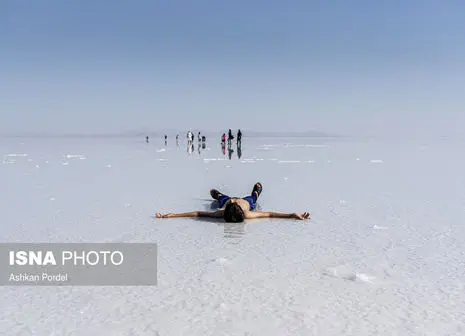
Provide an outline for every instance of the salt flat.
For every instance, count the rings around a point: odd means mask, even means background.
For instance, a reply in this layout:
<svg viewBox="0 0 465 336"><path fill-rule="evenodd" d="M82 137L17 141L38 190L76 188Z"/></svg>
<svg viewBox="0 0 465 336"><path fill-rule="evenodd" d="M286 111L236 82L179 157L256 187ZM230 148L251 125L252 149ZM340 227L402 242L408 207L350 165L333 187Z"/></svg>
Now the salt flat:
<svg viewBox="0 0 465 336"><path fill-rule="evenodd" d="M4 139L0 145L1 215L0 233L3 242L158 242L158 287L0 287L1 303L0 334L11 335L384 335L465 335L465 229L463 220L465 208L464 144L450 141L416 142L304 138L244 138L241 153L233 146L234 152L223 152L219 143L207 143L206 149L188 149L185 143L154 141L148 144L136 139ZM232 195L247 195L257 180L265 186L258 205L264 210L313 213L310 221L266 219L240 224L227 224L195 219L153 219L155 212L180 212L211 208L209 189L213 187Z"/></svg>

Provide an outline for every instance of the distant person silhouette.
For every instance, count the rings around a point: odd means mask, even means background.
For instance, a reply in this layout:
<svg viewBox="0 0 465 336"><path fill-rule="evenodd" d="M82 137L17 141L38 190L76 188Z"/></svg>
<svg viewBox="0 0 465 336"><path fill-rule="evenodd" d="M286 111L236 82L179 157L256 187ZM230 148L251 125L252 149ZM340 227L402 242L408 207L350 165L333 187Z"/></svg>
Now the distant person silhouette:
<svg viewBox="0 0 465 336"><path fill-rule="evenodd" d="M194 135L190 130L187 135L188 139L189 144L190 143L193 143L194 137Z"/></svg>
<svg viewBox="0 0 465 336"><path fill-rule="evenodd" d="M225 144L226 142L226 135L224 132L221 139L222 144Z"/></svg>
<svg viewBox="0 0 465 336"><path fill-rule="evenodd" d="M237 144L240 145L241 143L242 137L242 133L240 129L239 128L237 135Z"/></svg>
<svg viewBox="0 0 465 336"><path fill-rule="evenodd" d="M179 134L177 134L176 137L176 143L178 147L179 145Z"/></svg>
<svg viewBox="0 0 465 336"><path fill-rule="evenodd" d="M232 136L232 131L233 130L229 129L228 136L228 145L231 145L231 143L234 138L233 134Z"/></svg>
<svg viewBox="0 0 465 336"><path fill-rule="evenodd" d="M242 155L241 145L239 144L238 143L237 150L238 159L240 159Z"/></svg>
<svg viewBox="0 0 465 336"><path fill-rule="evenodd" d="M149 143L149 138L150 137L146 136L146 143Z"/></svg>
<svg viewBox="0 0 465 336"><path fill-rule="evenodd" d="M164 137L165 141L165 145L167 145L167 137L166 133Z"/></svg>

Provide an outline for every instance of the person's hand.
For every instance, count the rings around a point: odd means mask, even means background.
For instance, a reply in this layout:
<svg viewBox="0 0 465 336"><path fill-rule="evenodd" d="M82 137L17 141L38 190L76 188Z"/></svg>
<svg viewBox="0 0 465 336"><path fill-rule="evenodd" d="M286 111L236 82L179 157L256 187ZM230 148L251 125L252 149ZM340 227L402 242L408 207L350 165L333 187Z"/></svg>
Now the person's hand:
<svg viewBox="0 0 465 336"><path fill-rule="evenodd" d="M157 213L156 216L156 218L168 218L169 216L169 214L162 215L161 213Z"/></svg>
<svg viewBox="0 0 465 336"><path fill-rule="evenodd" d="M306 212L302 214L295 213L294 216L295 219L302 220L308 219L310 216L309 212Z"/></svg>

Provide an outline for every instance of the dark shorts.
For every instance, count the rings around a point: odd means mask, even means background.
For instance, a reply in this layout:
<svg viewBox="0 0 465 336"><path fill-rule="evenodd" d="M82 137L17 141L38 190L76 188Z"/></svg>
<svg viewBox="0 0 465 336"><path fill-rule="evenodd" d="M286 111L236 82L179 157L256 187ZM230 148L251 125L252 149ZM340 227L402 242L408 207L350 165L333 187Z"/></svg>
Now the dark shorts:
<svg viewBox="0 0 465 336"><path fill-rule="evenodd" d="M256 206L256 203L257 199L256 195L250 195L252 196L247 196L242 198L242 199L247 200L250 206L250 210L255 210ZM232 198L226 195L223 195L218 198L219 206L221 209L229 199L231 199Z"/></svg>

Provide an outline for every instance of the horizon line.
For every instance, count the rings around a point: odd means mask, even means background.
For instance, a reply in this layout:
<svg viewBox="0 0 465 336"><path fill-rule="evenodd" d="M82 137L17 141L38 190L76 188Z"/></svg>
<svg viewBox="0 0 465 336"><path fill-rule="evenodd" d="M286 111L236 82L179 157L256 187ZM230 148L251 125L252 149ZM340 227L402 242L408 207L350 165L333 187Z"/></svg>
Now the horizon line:
<svg viewBox="0 0 465 336"><path fill-rule="evenodd" d="M183 131L171 130L161 131L134 131L112 132L92 132L88 133L72 132L65 132L61 133L57 132L47 132L41 133L31 132L3 134L0 134L0 138L129 138L151 136L160 136L186 133L189 131ZM345 137L345 136L316 131L256 131L242 129L243 137L332 137ZM218 134L220 136L224 131L205 131L199 133L206 135Z"/></svg>

